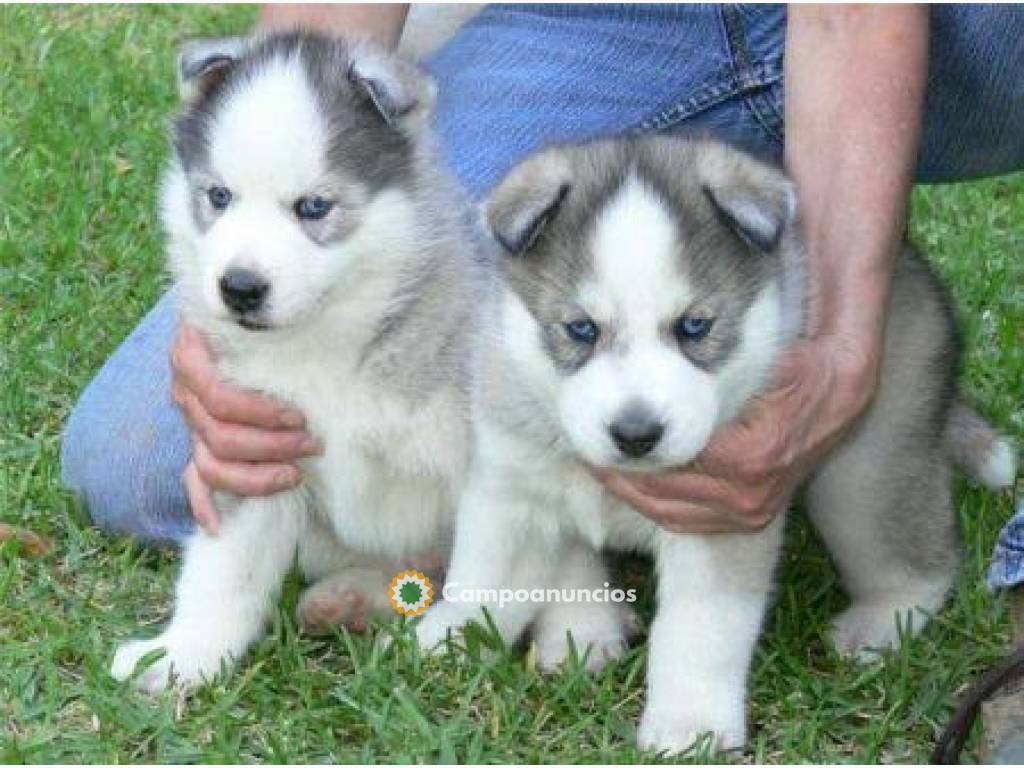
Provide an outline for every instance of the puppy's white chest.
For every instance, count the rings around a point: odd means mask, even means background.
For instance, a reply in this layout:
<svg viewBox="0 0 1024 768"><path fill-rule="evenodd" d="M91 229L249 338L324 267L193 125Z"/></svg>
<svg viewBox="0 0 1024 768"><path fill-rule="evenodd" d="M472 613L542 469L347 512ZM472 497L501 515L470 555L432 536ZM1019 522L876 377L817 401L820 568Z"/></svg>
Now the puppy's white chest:
<svg viewBox="0 0 1024 768"><path fill-rule="evenodd" d="M534 497L535 523L541 530L548 530L551 535L581 538L597 549L605 548L646 551L650 548L655 526L652 522L606 492L593 476L576 461L567 460L551 465L541 472L534 470L532 480L519 479L520 486Z"/></svg>
<svg viewBox="0 0 1024 768"><path fill-rule="evenodd" d="M566 487L564 509L579 535L594 547L629 550L649 551L655 527L653 523L622 502L608 494L592 476L584 470L579 469Z"/></svg>
<svg viewBox="0 0 1024 768"><path fill-rule="evenodd" d="M362 550L406 554L434 547L436 540L447 533L455 503L454 499L466 462L466 439L459 427L460 419L443 393L423 407L363 388L358 392L346 390L337 400L337 409L323 414L313 424L325 438L325 455L312 461L309 483L322 511L343 541Z"/></svg>
<svg viewBox="0 0 1024 768"><path fill-rule="evenodd" d="M447 530L455 484L460 480L465 461L466 442L461 420L446 392L441 390L425 404L417 404L399 397L373 382L347 354L323 354L282 358L267 354L237 358L225 366L226 373L239 384L271 394L299 408L306 416L309 430L323 442L323 454L304 460L305 486L315 504L316 512L329 523L343 543L360 550L396 554L431 548L435 540Z"/></svg>

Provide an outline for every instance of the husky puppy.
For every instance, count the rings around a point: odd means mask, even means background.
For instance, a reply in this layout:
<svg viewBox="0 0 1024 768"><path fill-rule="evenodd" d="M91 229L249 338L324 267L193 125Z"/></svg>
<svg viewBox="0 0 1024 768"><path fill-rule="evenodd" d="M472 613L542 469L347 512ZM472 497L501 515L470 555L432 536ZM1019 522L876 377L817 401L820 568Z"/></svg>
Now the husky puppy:
<svg viewBox="0 0 1024 768"><path fill-rule="evenodd" d="M167 653L135 680L146 691L162 690L172 678L187 686L218 673L223 661L239 657L260 634L286 572L296 556L305 577L315 582L299 609L329 593L356 612L387 606L387 582L410 556L426 551L446 556L451 520L468 458L467 336L482 262L474 253L464 204L439 167L427 126L435 88L415 67L368 44L348 44L303 33L247 39L193 42L180 58L185 106L174 124L174 154L162 190L162 217L184 317L210 338L218 353L220 373L234 383L278 396L300 408L325 446L322 456L305 461L302 487L265 498L217 498L223 526L216 537L199 530L185 545L173 619L161 636L121 646L111 668L115 678L128 678L142 656L157 648Z"/></svg>
<svg viewBox="0 0 1024 768"><path fill-rule="evenodd" d="M707 731L724 749L745 743L745 681L767 603L782 539L782 518L755 535L680 535L666 531L604 493L587 467L650 471L685 465L769 383L782 349L805 331L806 270L796 230L794 186L783 174L717 142L646 137L545 150L511 171L484 206L485 223L504 252L502 294L481 326L494 332L480 347L474 408L477 449L459 511L446 595L481 589L481 600L436 603L416 629L422 647L432 649L486 607L500 632L511 642L531 624L541 666L552 667L568 654L567 632L593 665L620 653L626 641L621 612L607 603L486 604L495 589L599 589L608 582L598 550L609 547L653 551L658 576L657 611L650 637L647 702L638 733L642 747L681 752ZM896 264L880 383L874 402L845 440L816 471L807 488L810 514L837 561L853 603L833 624L834 642L848 653L892 646L898 642L897 618L912 613L914 632L941 606L958 565L958 532L948 484L952 459L995 486L1011 482L1015 455L981 418L956 399L957 339L947 294L929 267L909 249Z"/></svg>

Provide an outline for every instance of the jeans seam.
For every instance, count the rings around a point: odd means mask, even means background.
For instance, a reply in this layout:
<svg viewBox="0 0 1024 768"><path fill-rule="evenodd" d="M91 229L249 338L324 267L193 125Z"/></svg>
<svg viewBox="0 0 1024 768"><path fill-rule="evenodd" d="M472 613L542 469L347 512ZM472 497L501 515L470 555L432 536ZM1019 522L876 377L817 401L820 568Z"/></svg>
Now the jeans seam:
<svg viewBox="0 0 1024 768"><path fill-rule="evenodd" d="M735 97L739 92L738 85L731 76L725 78L714 78L711 82L681 101L676 102L638 123L630 132L642 132L662 130Z"/></svg>
<svg viewBox="0 0 1024 768"><path fill-rule="evenodd" d="M729 63L703 86L682 100L665 107L628 129L627 133L640 133L663 130L738 96L743 97L743 103L770 139L781 142L783 138L781 130L782 118L770 95L770 88L782 79L781 67L777 61L751 62L739 13L740 9L726 4L718 10L722 33L729 55Z"/></svg>
<svg viewBox="0 0 1024 768"><path fill-rule="evenodd" d="M779 67L771 64L764 64L765 72L775 72L767 77L763 85L757 89L745 93L747 102L755 117L769 136L778 141L783 141L783 117L775 105L769 89L783 79Z"/></svg>
<svg viewBox="0 0 1024 768"><path fill-rule="evenodd" d="M757 65L753 65L747 44L742 9L734 4L723 4L720 8L720 21L734 70L734 76L739 85L746 105L768 136L776 141L783 142L783 135L781 130L782 118L772 101L768 92L769 87L781 80L781 69L777 62L763 62Z"/></svg>
<svg viewBox="0 0 1024 768"><path fill-rule="evenodd" d="M685 99L659 111L635 125L628 133L638 133L663 130L742 94L749 98L751 91L764 91L780 79L777 69L767 64L754 66L747 74L746 81L741 81L732 74L721 77L713 78L711 82ZM750 107L759 121L772 138L781 139L781 134L770 125L766 125L754 109ZM772 113L777 115L777 110L770 106Z"/></svg>

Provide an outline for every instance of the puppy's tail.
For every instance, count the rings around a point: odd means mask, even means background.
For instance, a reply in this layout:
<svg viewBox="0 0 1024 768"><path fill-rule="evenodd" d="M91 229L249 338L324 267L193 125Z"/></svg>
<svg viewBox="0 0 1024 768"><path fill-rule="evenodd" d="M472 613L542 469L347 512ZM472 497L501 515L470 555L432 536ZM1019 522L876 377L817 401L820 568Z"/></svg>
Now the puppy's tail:
<svg viewBox="0 0 1024 768"><path fill-rule="evenodd" d="M947 455L956 466L991 489L999 489L1011 486L1015 480L1017 468L1016 448L1009 439L999 433L988 421L959 397L953 404L944 434L944 442Z"/></svg>

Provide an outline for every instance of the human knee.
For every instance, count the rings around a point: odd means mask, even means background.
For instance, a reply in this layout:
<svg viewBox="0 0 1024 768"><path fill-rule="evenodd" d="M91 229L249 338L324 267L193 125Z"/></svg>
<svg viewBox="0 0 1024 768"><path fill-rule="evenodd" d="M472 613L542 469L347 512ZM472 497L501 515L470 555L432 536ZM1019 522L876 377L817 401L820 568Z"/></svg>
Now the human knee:
<svg viewBox="0 0 1024 768"><path fill-rule="evenodd" d="M123 402L118 406L116 394L106 389L102 378L98 377L85 391L69 417L62 439L61 470L63 483L80 498L95 523L108 530L129 533L148 540L181 540L193 527L180 478L183 462L187 460L187 432L177 436L173 425L162 424L160 419L146 418ZM179 450L181 438L185 440L185 451Z"/></svg>

